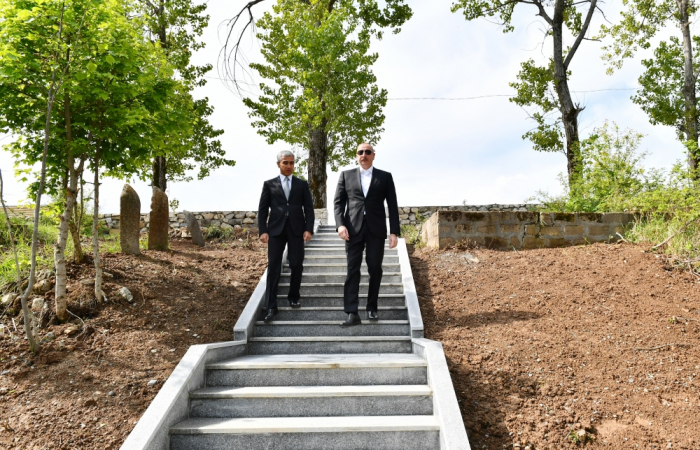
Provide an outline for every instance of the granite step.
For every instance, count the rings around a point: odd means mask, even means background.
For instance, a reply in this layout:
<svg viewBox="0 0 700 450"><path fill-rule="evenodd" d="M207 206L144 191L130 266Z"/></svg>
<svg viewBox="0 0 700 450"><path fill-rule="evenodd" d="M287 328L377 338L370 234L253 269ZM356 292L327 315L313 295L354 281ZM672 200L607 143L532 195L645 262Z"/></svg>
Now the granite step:
<svg viewBox="0 0 700 450"><path fill-rule="evenodd" d="M246 356L208 364L206 378L208 387L222 386L255 387L278 386L336 386L359 385L427 385L427 366L425 360L411 353L406 354L315 354Z"/></svg>
<svg viewBox="0 0 700 450"><path fill-rule="evenodd" d="M323 294L307 294L302 293L301 303L303 307L342 307L344 303L343 299L342 288L337 293ZM405 298L403 294L380 294L378 300L378 307L401 306L405 306ZM367 302L367 295L361 293L359 297L360 302L359 306L361 310L365 309ZM279 306L288 306L286 295L278 295L278 302Z"/></svg>
<svg viewBox="0 0 700 450"><path fill-rule="evenodd" d="M343 292L344 282L328 283L306 283L302 282L300 288L300 294L302 298L310 294L342 294ZM389 283L382 282L380 289L380 294L403 294L403 283ZM278 285L278 296L283 297L287 295L289 291L290 284L281 282ZM359 290L360 294L367 294L369 284L360 282Z"/></svg>
<svg viewBox="0 0 700 450"><path fill-rule="evenodd" d="M344 252L339 255L321 255L316 252L312 254L307 253L306 251L304 261L304 267L308 264L342 264L345 268L347 265L347 258ZM400 263L397 255L385 255L383 259L383 264L387 264L396 265Z"/></svg>
<svg viewBox="0 0 700 450"><path fill-rule="evenodd" d="M179 423L170 428L170 450L228 450L234 448L253 450L283 449L288 450L319 450L323 449L346 450L368 449L389 450L436 450L440 448L439 425L438 419L433 415L419 415L415 416L366 416L334 417L246 418L192 418Z"/></svg>
<svg viewBox="0 0 700 450"><path fill-rule="evenodd" d="M305 321L312 320L327 321L332 320L336 321L345 319L346 315L342 306L311 307L306 305L306 299L304 299L304 303L301 308L293 308L286 306L278 308L279 312L274 321ZM380 320L408 320L408 312L406 306L396 306L392 307L386 306L381 306L377 309ZM263 306L260 318L264 317L265 309ZM364 311L362 311L360 316L364 319ZM284 299L279 304L286 304Z"/></svg>
<svg viewBox="0 0 700 450"><path fill-rule="evenodd" d="M310 336L300 337L251 337L248 342L248 351L250 355L313 354L331 354L342 353L351 354L374 353L410 353L412 349L411 337L407 336Z"/></svg>
<svg viewBox="0 0 700 450"><path fill-rule="evenodd" d="M347 275L346 272L322 273L310 273L305 270L302 274L302 283L344 283ZM384 272L381 280L382 284L389 283L401 283L402 279L400 272ZM291 272L283 272L281 274L280 283L289 283ZM361 283L369 283L369 274L361 274Z"/></svg>
<svg viewBox="0 0 700 450"><path fill-rule="evenodd" d="M361 325L346 328L339 325L345 320L345 314L338 314L337 320L286 321L274 320L267 323L261 321L255 322L254 333L255 337L300 337L323 336L410 336L410 326L408 320L381 320L375 321L363 320Z"/></svg>
<svg viewBox="0 0 700 450"><path fill-rule="evenodd" d="M315 261L313 262L305 261L303 265L304 269L304 274L329 273L337 273L346 274L347 270L347 263L336 263L320 264ZM388 273L395 273L400 274L400 264L390 264L385 261L382 265L382 269L385 275ZM283 264L283 273L289 273L291 269L288 264ZM367 266L363 263L361 266L361 274L367 274Z"/></svg>
<svg viewBox="0 0 700 450"><path fill-rule="evenodd" d="M309 417L354 416L423 415L433 415L432 390L426 385L385 385L383 386L294 386L272 387L214 387L200 389L190 393L190 417L231 418L258 417Z"/></svg>

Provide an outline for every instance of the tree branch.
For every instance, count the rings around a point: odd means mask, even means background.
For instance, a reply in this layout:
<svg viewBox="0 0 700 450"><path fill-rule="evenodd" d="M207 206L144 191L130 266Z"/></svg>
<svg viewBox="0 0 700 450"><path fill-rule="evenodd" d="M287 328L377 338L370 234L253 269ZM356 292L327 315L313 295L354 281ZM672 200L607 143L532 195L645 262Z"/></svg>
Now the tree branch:
<svg viewBox="0 0 700 450"><path fill-rule="evenodd" d="M220 65L219 73L223 78L231 81L240 95L241 95L240 85L237 73L237 67L239 66L240 45L246 30L254 24L255 20L252 11L252 7L266 0L251 0L232 18L224 23L229 28L224 45L219 55ZM248 19L238 35L237 39L233 42L234 33L237 26L242 17L247 12Z"/></svg>
<svg viewBox="0 0 700 450"><path fill-rule="evenodd" d="M570 51L569 51L564 62L564 67L566 71L575 53L580 45L586 34L594 13L596 9L597 0L591 0L591 2L587 16L580 32Z"/></svg>

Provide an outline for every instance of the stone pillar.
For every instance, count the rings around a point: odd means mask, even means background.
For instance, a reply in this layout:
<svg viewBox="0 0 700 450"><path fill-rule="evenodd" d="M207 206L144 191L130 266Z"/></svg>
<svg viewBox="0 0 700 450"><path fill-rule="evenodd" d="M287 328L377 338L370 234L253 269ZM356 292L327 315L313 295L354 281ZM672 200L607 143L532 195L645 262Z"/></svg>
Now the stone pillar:
<svg viewBox="0 0 700 450"><path fill-rule="evenodd" d="M169 207L167 195L159 188L153 186L153 194L151 204L150 221L148 239L148 250L168 250L169 224Z"/></svg>
<svg viewBox="0 0 700 450"><path fill-rule="evenodd" d="M193 244L203 247L205 244L201 229L197 220L193 213L184 210L185 220L191 236Z"/></svg>
<svg viewBox="0 0 700 450"><path fill-rule="evenodd" d="M139 242L140 232L140 199L137 193L129 184L125 184L120 199L120 219L119 223L120 237L120 244L122 252L127 254L136 255L140 254Z"/></svg>

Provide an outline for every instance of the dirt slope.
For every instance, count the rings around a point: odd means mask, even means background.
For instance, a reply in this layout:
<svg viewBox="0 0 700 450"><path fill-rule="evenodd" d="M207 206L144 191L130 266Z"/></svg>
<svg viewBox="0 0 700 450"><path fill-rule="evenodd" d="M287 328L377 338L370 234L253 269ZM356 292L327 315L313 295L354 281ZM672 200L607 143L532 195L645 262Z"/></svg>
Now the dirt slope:
<svg viewBox="0 0 700 450"><path fill-rule="evenodd" d="M465 251L416 250L411 258L426 329L426 337L443 343L473 449L489 448L556 449L573 447L578 440L588 448L669 448L700 449L700 400L696 378L700 373L700 284L692 275L669 269L662 260L639 246L598 244L583 247L512 252L470 250L479 263L468 262Z"/></svg>

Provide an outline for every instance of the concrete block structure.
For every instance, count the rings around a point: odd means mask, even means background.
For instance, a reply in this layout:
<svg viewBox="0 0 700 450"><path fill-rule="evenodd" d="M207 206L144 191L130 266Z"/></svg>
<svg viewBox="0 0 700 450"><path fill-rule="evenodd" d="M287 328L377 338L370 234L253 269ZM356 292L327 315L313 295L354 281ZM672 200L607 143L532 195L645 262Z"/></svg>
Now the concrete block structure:
<svg viewBox="0 0 700 450"><path fill-rule="evenodd" d="M545 213L521 211L514 212L506 211L474 212L449 210L436 212L422 226L422 238L428 247L442 249L462 243L468 242L484 247L498 249L523 249L564 247L599 242L617 241L635 220L634 213Z"/></svg>

